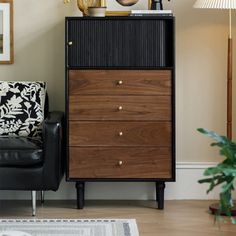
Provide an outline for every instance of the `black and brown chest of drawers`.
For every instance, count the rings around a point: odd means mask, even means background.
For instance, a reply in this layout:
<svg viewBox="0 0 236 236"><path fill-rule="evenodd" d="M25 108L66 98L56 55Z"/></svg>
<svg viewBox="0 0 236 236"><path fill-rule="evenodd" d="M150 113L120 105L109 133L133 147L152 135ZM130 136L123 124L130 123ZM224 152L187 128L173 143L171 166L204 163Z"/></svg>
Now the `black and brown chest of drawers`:
<svg viewBox="0 0 236 236"><path fill-rule="evenodd" d="M165 182L175 180L175 116L174 69L174 17L117 17L95 18L66 18L66 75L67 145L67 181L76 181L77 195L77 205L79 209L84 207L84 194L85 182L94 181L125 181L156 182L156 193L159 210L164 208L164 194Z"/></svg>

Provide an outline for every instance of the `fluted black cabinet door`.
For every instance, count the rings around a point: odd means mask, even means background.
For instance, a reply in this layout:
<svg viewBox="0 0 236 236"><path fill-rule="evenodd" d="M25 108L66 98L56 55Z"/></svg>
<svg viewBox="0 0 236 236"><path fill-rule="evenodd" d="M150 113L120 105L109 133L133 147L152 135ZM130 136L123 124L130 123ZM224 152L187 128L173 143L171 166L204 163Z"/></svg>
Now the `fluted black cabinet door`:
<svg viewBox="0 0 236 236"><path fill-rule="evenodd" d="M79 17L77 18L67 18L66 23L66 42L68 46L67 55L67 59L68 67L83 68L150 68L173 67L174 61L174 17L117 17L95 18L85 18Z"/></svg>

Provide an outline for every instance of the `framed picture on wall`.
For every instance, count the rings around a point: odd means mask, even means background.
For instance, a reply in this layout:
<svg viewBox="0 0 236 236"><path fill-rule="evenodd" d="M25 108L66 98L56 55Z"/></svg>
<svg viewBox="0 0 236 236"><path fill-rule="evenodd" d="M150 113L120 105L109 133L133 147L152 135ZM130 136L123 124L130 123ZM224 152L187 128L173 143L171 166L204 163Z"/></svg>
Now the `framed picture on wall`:
<svg viewBox="0 0 236 236"><path fill-rule="evenodd" d="M13 57L14 57L13 48L13 0L0 0L0 64L12 64L14 60Z"/></svg>
<svg viewBox="0 0 236 236"><path fill-rule="evenodd" d="M109 16L124 16L129 15L131 10L145 10L150 9L152 0L107 0L106 2L107 10L106 15Z"/></svg>

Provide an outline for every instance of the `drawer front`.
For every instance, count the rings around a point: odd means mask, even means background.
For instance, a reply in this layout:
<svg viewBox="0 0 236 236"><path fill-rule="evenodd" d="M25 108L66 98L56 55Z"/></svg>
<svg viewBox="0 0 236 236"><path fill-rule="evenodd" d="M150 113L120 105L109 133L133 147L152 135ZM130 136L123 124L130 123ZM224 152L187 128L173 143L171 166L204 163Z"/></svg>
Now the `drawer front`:
<svg viewBox="0 0 236 236"><path fill-rule="evenodd" d="M69 145L72 146L171 146L171 122L87 122L71 121L69 128Z"/></svg>
<svg viewBox="0 0 236 236"><path fill-rule="evenodd" d="M69 119L72 120L135 120L157 120L171 121L171 96L91 96L71 95L69 101Z"/></svg>
<svg viewBox="0 0 236 236"><path fill-rule="evenodd" d="M171 148L142 148L138 147L132 148L104 148L92 147L88 148L74 147L70 149L69 172L69 178L171 178L171 172L172 168L171 161Z"/></svg>
<svg viewBox="0 0 236 236"><path fill-rule="evenodd" d="M69 94L72 95L76 94L83 95L144 95L171 95L171 70L135 70L131 71L127 70L69 70Z"/></svg>

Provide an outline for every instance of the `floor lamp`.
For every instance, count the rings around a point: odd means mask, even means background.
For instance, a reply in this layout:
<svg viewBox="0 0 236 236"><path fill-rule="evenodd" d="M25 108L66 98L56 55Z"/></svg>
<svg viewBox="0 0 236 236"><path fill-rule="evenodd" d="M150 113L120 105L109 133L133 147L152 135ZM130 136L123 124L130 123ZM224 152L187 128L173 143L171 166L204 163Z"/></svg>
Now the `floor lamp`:
<svg viewBox="0 0 236 236"><path fill-rule="evenodd" d="M194 5L194 8L216 9L227 9L229 12L229 31L228 44L228 48L227 75L227 137L232 140L232 65L233 67L232 60L233 43L232 38L232 19L231 14L232 9L236 9L236 0L197 0ZM213 204L209 207L212 213L216 213L219 208L219 204ZM231 211L232 215L236 215L236 210L234 207Z"/></svg>
<svg viewBox="0 0 236 236"><path fill-rule="evenodd" d="M194 8L216 9L227 9L229 12L229 28L228 47L228 51L227 72L227 137L232 140L232 65L233 67L232 60L232 52L233 48L232 33L232 22L231 11L232 9L236 9L236 0L197 0L194 5Z"/></svg>

